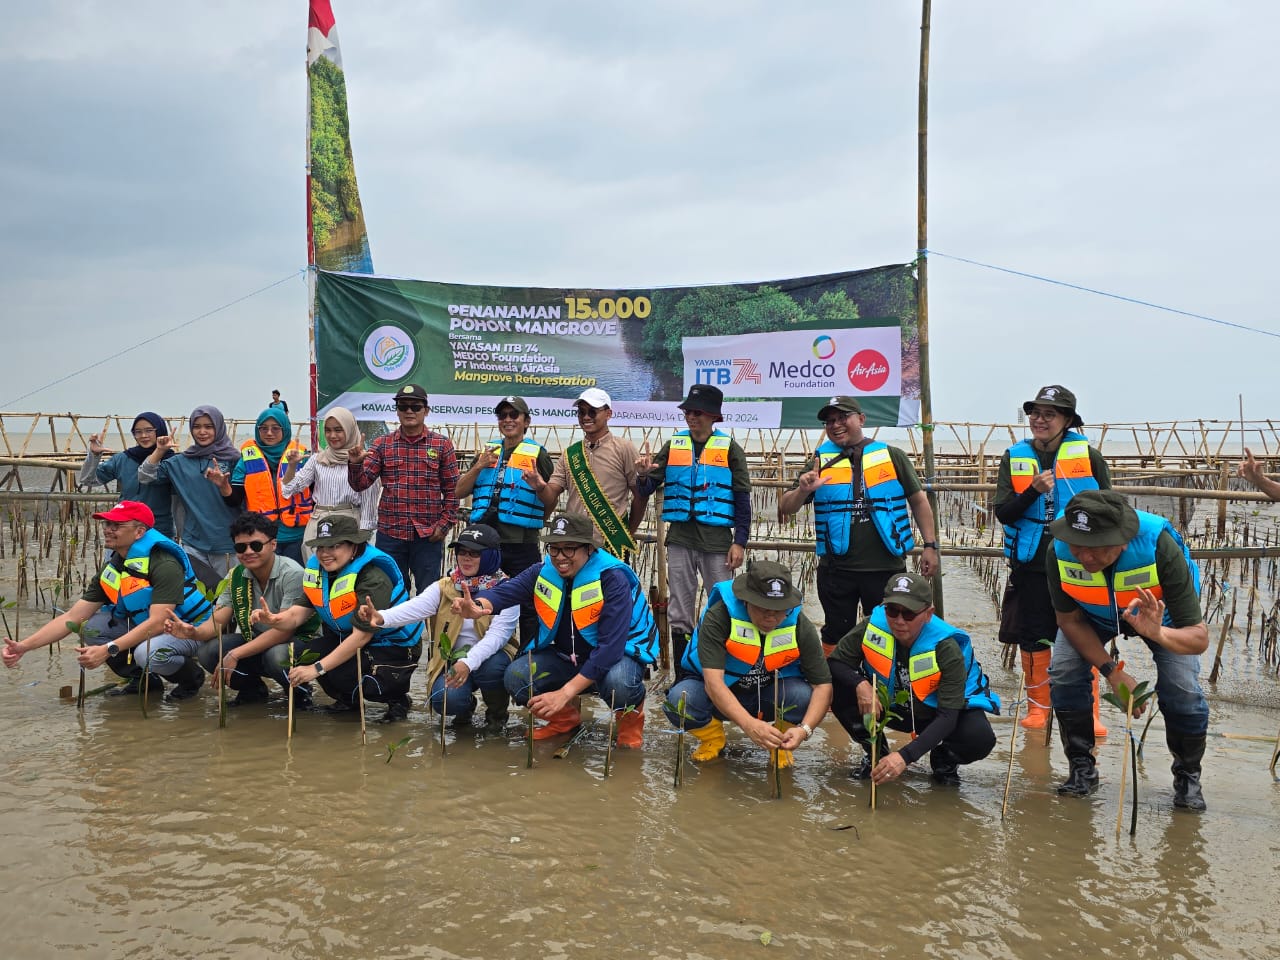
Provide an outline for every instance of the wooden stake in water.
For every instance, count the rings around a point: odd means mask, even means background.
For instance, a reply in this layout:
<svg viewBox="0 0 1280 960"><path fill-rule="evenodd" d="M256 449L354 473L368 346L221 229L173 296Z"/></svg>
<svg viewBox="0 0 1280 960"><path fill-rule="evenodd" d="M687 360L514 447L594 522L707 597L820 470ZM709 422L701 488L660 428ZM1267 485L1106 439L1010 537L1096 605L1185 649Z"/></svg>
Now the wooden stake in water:
<svg viewBox="0 0 1280 960"><path fill-rule="evenodd" d="M218 654L218 667L215 676L218 681L219 715L218 725L220 729L226 727L227 714L226 693L227 682L222 673L222 669L224 654L223 634L221 624L214 621L217 628Z"/></svg>
<svg viewBox="0 0 1280 960"><path fill-rule="evenodd" d="M1122 749L1122 764L1118 797L1118 809L1116 825L1116 838L1120 837L1122 827L1125 803L1125 788L1129 757L1129 751ZM1132 727L1134 694L1130 691L1126 701L1125 734L1127 742L1132 746ZM1135 817L1134 828L1136 828L1136 805L1135 808ZM1136 768L1134 774L1136 785Z"/></svg>
<svg viewBox="0 0 1280 960"><path fill-rule="evenodd" d="M288 685L287 737L287 740L291 740L294 733L295 713L295 688L291 681ZM290 673L295 665L294 648L292 640L290 639L288 649L288 664Z"/></svg>
<svg viewBox="0 0 1280 960"><path fill-rule="evenodd" d="M140 701L141 712L144 719L148 717L146 705L149 693L150 659L148 656L148 669L144 670L141 686L142 694ZM148 644L148 650L150 641L143 641ZM137 661L135 657L133 661L136 665Z"/></svg>
<svg viewBox="0 0 1280 960"><path fill-rule="evenodd" d="M367 745L367 731L365 711L365 698L363 692L363 684L362 649L357 646L356 655L357 677L357 696L360 719L362 743Z"/></svg>
<svg viewBox="0 0 1280 960"><path fill-rule="evenodd" d="M782 799L782 780L780 756L780 748L776 748L771 751L771 782L773 797L777 799ZM774 695L773 712L774 722L776 725L780 718L780 680L779 671L774 670L773 679Z"/></svg>
<svg viewBox="0 0 1280 960"><path fill-rule="evenodd" d="M673 786L677 788L682 786L685 754L686 724L686 702L687 694L683 691L677 708L679 716L679 731L676 738L677 742L674 778Z"/></svg>
<svg viewBox="0 0 1280 960"><path fill-rule="evenodd" d="M528 718L526 734L527 759L526 768L532 769L534 761L534 738L535 720L532 707L528 705ZM532 648L529 649L527 658L529 683L527 701L531 701L534 691L534 676L535 664L533 657Z"/></svg>
<svg viewBox="0 0 1280 960"><path fill-rule="evenodd" d="M1019 672L1019 688L1014 707L1014 713L1012 718L1009 747L1009 757L1001 813L1001 820L1005 819L1010 791L1014 758L1014 752L1019 719L1025 687L1025 673Z"/></svg>
<svg viewBox="0 0 1280 960"><path fill-rule="evenodd" d="M446 735L447 697L448 684L447 686L447 675L452 669L452 665L446 665L445 681L442 685L442 699L439 723L439 737L442 757L447 756Z"/></svg>
<svg viewBox="0 0 1280 960"><path fill-rule="evenodd" d="M79 670L79 679L77 699L77 712L83 713L86 694L86 673L85 669L82 665Z"/></svg>
<svg viewBox="0 0 1280 960"><path fill-rule="evenodd" d="M610 719L608 729L608 736L606 754L603 776L605 778L609 777L611 768L611 758L617 718L615 710L616 694L616 690L611 694L610 705Z"/></svg>

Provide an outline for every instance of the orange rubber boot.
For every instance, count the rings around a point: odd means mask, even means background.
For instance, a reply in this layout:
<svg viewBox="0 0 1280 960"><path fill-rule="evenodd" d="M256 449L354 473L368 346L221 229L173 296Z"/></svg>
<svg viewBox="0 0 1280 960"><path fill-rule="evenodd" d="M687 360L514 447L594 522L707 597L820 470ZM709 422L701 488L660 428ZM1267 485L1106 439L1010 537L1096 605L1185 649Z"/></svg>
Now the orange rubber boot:
<svg viewBox="0 0 1280 960"><path fill-rule="evenodd" d="M533 735L533 740L540 740L547 739L573 731L581 723L581 715L577 705L571 705L554 714L544 725L535 728Z"/></svg>
<svg viewBox="0 0 1280 960"><path fill-rule="evenodd" d="M1099 673L1095 667L1092 672L1093 721L1094 738L1107 736L1108 732L1107 728L1101 723L1100 718Z"/></svg>
<svg viewBox="0 0 1280 960"><path fill-rule="evenodd" d="M643 745L643 734L644 718L643 707L632 711L617 711L617 732L616 743L619 748L640 749Z"/></svg>
<svg viewBox="0 0 1280 960"><path fill-rule="evenodd" d="M1050 705L1049 663L1053 652L1047 648L1032 652L1022 651L1021 655L1027 701L1027 714L1019 723L1024 729L1044 729L1048 720Z"/></svg>

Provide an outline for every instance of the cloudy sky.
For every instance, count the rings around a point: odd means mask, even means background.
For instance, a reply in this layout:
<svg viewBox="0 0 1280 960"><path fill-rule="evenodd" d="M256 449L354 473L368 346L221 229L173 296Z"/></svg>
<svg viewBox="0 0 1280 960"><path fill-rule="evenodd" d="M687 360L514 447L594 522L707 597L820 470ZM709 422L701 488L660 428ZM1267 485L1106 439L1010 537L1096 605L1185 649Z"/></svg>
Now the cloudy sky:
<svg viewBox="0 0 1280 960"><path fill-rule="evenodd" d="M919 2L480 2L334 1L349 91L355 158L376 271L389 275L492 284L611 287L762 280L905 262L914 256ZM1 307L5 334L0 410L184 413L200 402L251 418L278 385L298 413L305 408L307 357L304 196L306 1L174 3L169 0L56 0L9 9L0 42ZM971 1L935 5L932 36L929 248L1279 333L1268 244L1276 217L1277 82L1270 40L1280 32L1280 6L1270 2L1091 2L1040 4ZM929 267L935 417L948 421L1003 421L1042 383L1061 382L1076 390L1086 421L1234 417L1242 393L1248 418L1275 416L1277 339L935 257ZM281 280L278 285L201 320L201 315ZM121 350L92 371L55 382Z"/></svg>

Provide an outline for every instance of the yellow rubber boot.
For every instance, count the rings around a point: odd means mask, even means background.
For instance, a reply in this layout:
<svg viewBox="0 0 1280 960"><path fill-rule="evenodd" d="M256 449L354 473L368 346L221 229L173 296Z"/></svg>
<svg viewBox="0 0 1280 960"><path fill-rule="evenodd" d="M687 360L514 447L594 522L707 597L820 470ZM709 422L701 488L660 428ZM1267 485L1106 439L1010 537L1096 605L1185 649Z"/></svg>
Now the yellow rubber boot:
<svg viewBox="0 0 1280 960"><path fill-rule="evenodd" d="M1041 651L1022 651L1021 655L1027 701L1027 714L1020 722L1020 726L1029 729L1044 729L1048 720L1050 700L1049 665L1052 651L1047 648Z"/></svg>
<svg viewBox="0 0 1280 960"><path fill-rule="evenodd" d="M1100 718L1099 673L1095 667L1092 672L1093 721L1094 734L1095 738L1107 736L1108 732L1107 728L1101 723Z"/></svg>
<svg viewBox="0 0 1280 960"><path fill-rule="evenodd" d="M687 732L698 740L699 744L690 757L693 761L702 762L716 759L724 751L726 740L722 721L713 718L707 725Z"/></svg>
<svg viewBox="0 0 1280 960"><path fill-rule="evenodd" d="M777 752L777 760L779 768L785 768L793 765L793 751L780 748ZM775 722L775 726L782 732L785 732L795 725L780 720Z"/></svg>

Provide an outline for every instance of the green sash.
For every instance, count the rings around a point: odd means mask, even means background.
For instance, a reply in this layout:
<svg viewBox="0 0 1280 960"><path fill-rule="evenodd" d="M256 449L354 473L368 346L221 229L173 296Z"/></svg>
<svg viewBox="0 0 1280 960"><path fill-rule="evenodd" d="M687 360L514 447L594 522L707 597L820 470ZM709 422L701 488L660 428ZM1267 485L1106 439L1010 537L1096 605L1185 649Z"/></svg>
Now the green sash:
<svg viewBox="0 0 1280 960"><path fill-rule="evenodd" d="M253 595L253 578L247 575L243 565L238 565L232 570L230 587L233 616L243 640L247 642L256 636L249 618L255 606ZM317 635L321 626L321 620L318 612L313 612L307 621L294 632L294 639L308 641Z"/></svg>
<svg viewBox="0 0 1280 960"><path fill-rule="evenodd" d="M579 441L565 449L567 470L591 520L602 536L608 549L616 556L621 556L624 550L636 551L636 544L625 521L615 511L591 470L583 442Z"/></svg>

